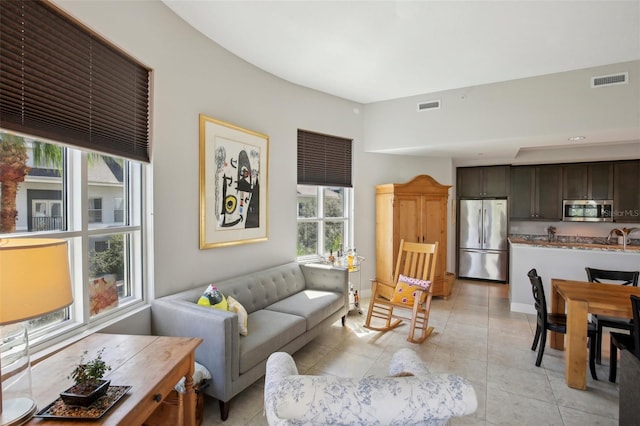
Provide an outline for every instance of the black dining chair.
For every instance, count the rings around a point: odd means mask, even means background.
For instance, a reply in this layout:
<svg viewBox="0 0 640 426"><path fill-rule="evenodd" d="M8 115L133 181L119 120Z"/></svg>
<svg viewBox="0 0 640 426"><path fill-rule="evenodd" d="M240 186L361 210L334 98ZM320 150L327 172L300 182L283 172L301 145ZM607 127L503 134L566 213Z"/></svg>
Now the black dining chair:
<svg viewBox="0 0 640 426"><path fill-rule="evenodd" d="M616 381L617 369L617 348L622 350L626 349L632 351L640 360L640 297L632 294L630 297L633 315L633 327L631 334L627 334L615 332L610 332L611 339L610 348L610 358L609 381L614 382Z"/></svg>
<svg viewBox="0 0 640 426"><path fill-rule="evenodd" d="M531 269L527 274L530 280L537 313L537 324L533 344L531 348L534 351L540 342L540 344L535 365L540 367L546 343L547 330L559 333L566 334L567 328L566 324L567 320L566 314L562 314L548 313L547 308L545 295L541 277L537 273L536 269ZM587 327L587 331L589 347L589 366L591 374L594 380L598 380L596 372L595 359L596 328L593 323L588 322Z"/></svg>
<svg viewBox="0 0 640 426"><path fill-rule="evenodd" d="M640 271L621 271L597 269L585 267L589 282L606 283L637 286L639 278ZM607 327L631 331L633 327L631 320L601 315L592 315L592 320L596 326L597 331L596 352L596 363L601 365L602 328Z"/></svg>

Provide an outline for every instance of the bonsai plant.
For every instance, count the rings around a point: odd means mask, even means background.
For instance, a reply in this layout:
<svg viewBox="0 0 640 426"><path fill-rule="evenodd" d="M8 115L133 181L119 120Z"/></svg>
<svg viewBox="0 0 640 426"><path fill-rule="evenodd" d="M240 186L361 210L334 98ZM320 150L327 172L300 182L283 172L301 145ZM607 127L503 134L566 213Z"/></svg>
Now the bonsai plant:
<svg viewBox="0 0 640 426"><path fill-rule="evenodd" d="M88 362L84 362L84 358L88 353L88 351L84 351L79 363L68 377L74 380L74 385L60 395L65 404L86 407L90 405L99 398L106 393L109 387L110 380L103 380L104 374L112 368L101 358L105 349L104 347L97 352L97 356Z"/></svg>

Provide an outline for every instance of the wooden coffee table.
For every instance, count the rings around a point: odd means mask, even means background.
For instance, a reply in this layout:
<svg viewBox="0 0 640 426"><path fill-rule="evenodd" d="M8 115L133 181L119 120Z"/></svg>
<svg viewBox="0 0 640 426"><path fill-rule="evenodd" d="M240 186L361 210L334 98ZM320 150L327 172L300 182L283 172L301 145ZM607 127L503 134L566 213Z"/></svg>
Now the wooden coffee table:
<svg viewBox="0 0 640 426"><path fill-rule="evenodd" d="M63 349L32 367L32 387L39 411L57 399L60 393L73 384L67 377L78 363L85 350L90 351L85 358L92 358L99 349L104 348L103 358L112 369L105 375L105 379L111 379L111 386L132 386L127 394L120 400L97 421L91 421L91 424L118 425L142 425L170 392L182 377L186 377L185 386L187 391L183 396L183 426L195 426L195 397L192 378L194 370L195 350L202 340L197 338L105 334L95 333ZM70 426L78 424L87 425L87 421L47 419L34 418L27 424L60 425Z"/></svg>

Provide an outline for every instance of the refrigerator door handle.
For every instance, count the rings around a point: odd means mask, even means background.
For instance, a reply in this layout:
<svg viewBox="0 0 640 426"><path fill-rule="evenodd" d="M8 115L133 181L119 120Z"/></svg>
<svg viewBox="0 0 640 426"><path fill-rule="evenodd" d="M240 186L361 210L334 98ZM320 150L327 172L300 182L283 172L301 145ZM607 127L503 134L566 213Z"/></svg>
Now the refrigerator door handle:
<svg viewBox="0 0 640 426"><path fill-rule="evenodd" d="M488 230L487 221L487 211L485 208L484 212L483 217L484 222L482 230L483 238L483 246L486 246L487 242L487 234Z"/></svg>
<svg viewBox="0 0 640 426"><path fill-rule="evenodd" d="M482 243L481 239L482 237L482 213L481 209L478 209L478 244L481 245Z"/></svg>

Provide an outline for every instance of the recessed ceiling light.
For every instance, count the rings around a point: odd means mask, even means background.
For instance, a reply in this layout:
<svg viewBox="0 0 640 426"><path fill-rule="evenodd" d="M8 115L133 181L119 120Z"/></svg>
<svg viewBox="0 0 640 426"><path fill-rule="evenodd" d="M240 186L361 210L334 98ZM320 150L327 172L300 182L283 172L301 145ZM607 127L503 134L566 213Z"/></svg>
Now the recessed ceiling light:
<svg viewBox="0 0 640 426"><path fill-rule="evenodd" d="M568 140L571 141L575 141L587 139L586 138L585 136L572 136L574 137L569 137Z"/></svg>

